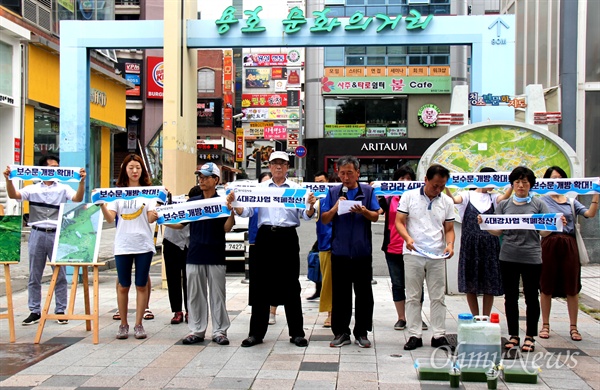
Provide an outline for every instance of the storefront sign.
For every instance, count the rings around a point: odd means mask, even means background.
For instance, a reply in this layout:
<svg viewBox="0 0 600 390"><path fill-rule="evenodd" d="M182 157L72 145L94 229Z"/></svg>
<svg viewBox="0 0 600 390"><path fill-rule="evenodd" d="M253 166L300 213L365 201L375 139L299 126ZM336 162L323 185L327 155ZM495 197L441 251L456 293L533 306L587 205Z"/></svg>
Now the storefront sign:
<svg viewBox="0 0 600 390"><path fill-rule="evenodd" d="M389 142L363 142L360 151L385 151L387 152L392 151L396 152L397 151L407 151L407 142L393 142L387 141Z"/></svg>
<svg viewBox="0 0 600 390"><path fill-rule="evenodd" d="M243 117L243 121L254 120L284 120L288 119L288 113L286 108L245 108L241 111L246 115Z"/></svg>
<svg viewBox="0 0 600 390"><path fill-rule="evenodd" d="M419 123L423 126L427 128L434 128L437 124L437 119L438 115L441 111L436 105L432 104L428 104L421 106L417 113Z"/></svg>
<svg viewBox="0 0 600 390"><path fill-rule="evenodd" d="M1 94L0 95L0 103L11 105L15 105L15 101L13 97Z"/></svg>
<svg viewBox="0 0 600 390"><path fill-rule="evenodd" d="M287 79L287 68L272 68L271 71L271 79L274 80L280 80Z"/></svg>
<svg viewBox="0 0 600 390"><path fill-rule="evenodd" d="M301 68L288 68L287 86L290 87L299 88L301 85L301 81L300 76L301 72Z"/></svg>
<svg viewBox="0 0 600 390"><path fill-rule="evenodd" d="M287 55L282 53L272 54L255 54L253 53L244 55L243 60L243 66L284 66L288 63Z"/></svg>
<svg viewBox="0 0 600 390"><path fill-rule="evenodd" d="M243 128L237 128L236 131L236 139L235 143L236 151L235 161L238 162L243 162L244 160L244 132Z"/></svg>
<svg viewBox="0 0 600 390"><path fill-rule="evenodd" d="M257 69L245 69L245 88L270 88L270 77L271 73L269 68L261 68Z"/></svg>
<svg viewBox="0 0 600 390"><path fill-rule="evenodd" d="M242 94L242 107L286 107L288 104L288 98L287 94Z"/></svg>
<svg viewBox="0 0 600 390"><path fill-rule="evenodd" d="M313 21L312 26L305 26L308 22L305 17L303 10L294 6L289 12L287 18L282 21L283 29L282 33L289 34L294 34L307 27L310 32L320 35L330 33L337 33L339 29L361 33L370 28L380 32L388 29L394 31L403 17L402 15L390 16L380 13L373 17L366 17L362 12L357 11L349 18L338 19L337 17L327 17L330 9L326 8L320 11L313 11L312 14L316 17ZM258 34L266 32L266 27L262 26L259 14L264 8L260 5L253 10L244 10L244 14L249 17L242 20L246 23L239 23L239 19L235 16L236 8L232 6L227 7L223 12L220 19L215 22L219 35L227 34L233 25L240 26L240 31L245 34ZM411 9L408 15L404 17L404 25L407 30L425 29L435 16L431 15L424 17L415 9Z"/></svg>
<svg viewBox="0 0 600 390"><path fill-rule="evenodd" d="M345 77L341 78L333 77L329 78L325 77L321 79L323 95L329 95L346 94L344 95L359 94L361 95L368 94L447 94L451 92L451 77L414 77L409 76L405 77ZM346 72L349 72L347 67Z"/></svg>
<svg viewBox="0 0 600 390"><path fill-rule="evenodd" d="M469 95L469 104L473 106L508 106L516 108L524 108L528 106L523 98L519 99L515 98L512 98L508 95L492 95L491 93L485 94L480 96L478 92L470 92Z"/></svg>
<svg viewBox="0 0 600 390"><path fill-rule="evenodd" d="M163 99L163 91L164 69L164 63L162 57L152 57L148 56L147 59L147 98L152 99Z"/></svg>
<svg viewBox="0 0 600 390"><path fill-rule="evenodd" d="M134 84L134 88L132 89L127 89L125 93L128 96L140 96L140 90L141 78L139 74L125 74L125 79L130 82Z"/></svg>
<svg viewBox="0 0 600 390"><path fill-rule="evenodd" d="M20 164L21 162L21 139L19 138L14 138L14 158L13 160L14 164Z"/></svg>
<svg viewBox="0 0 600 390"><path fill-rule="evenodd" d="M387 129L386 136L389 137L406 137L408 136L407 127L388 127Z"/></svg>
<svg viewBox="0 0 600 390"><path fill-rule="evenodd" d="M386 127L367 127L366 132L366 136L369 137L385 137L386 135Z"/></svg>
<svg viewBox="0 0 600 390"><path fill-rule="evenodd" d="M349 124L345 125L341 124L326 124L324 127L324 138L349 138L364 137L366 129L366 124Z"/></svg>
<svg viewBox="0 0 600 390"><path fill-rule="evenodd" d="M107 103L107 96L105 92L92 88L90 90L90 104L93 104L98 105L102 107L105 107Z"/></svg>
<svg viewBox="0 0 600 390"><path fill-rule="evenodd" d="M283 140L287 139L287 130L285 126L274 126L270 127L265 127L264 130L264 137L265 139L274 140Z"/></svg>
<svg viewBox="0 0 600 390"><path fill-rule="evenodd" d="M125 63L125 73L141 74L141 67L139 63Z"/></svg>

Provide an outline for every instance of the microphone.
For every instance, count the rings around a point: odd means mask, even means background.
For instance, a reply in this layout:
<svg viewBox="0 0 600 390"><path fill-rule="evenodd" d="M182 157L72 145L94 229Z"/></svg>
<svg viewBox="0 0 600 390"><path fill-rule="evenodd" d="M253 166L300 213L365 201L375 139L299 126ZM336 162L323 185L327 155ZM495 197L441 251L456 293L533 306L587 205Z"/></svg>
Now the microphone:
<svg viewBox="0 0 600 390"><path fill-rule="evenodd" d="M346 198L347 198L348 189L347 186L343 186L341 192L342 190L342 196Z"/></svg>

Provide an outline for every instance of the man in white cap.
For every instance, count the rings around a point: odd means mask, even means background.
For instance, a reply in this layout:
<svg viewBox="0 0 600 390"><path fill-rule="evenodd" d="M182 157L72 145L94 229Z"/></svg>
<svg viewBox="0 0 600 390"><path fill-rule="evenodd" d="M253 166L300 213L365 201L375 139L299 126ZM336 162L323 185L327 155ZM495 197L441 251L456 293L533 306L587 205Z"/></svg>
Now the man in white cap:
<svg viewBox="0 0 600 390"><path fill-rule="evenodd" d="M258 231L255 242L256 258L260 260L250 266L250 293L252 297L252 312L248 337L242 341L241 347L250 347L262 343L268 328L270 305L284 305L289 330L290 342L301 348L308 345L303 328L303 318L300 294L301 290L299 279L300 260L299 255L299 242L296 230L300 223L300 219L309 220L315 215L314 203L316 199L311 192L308 199L309 208L304 210L300 209L276 208L267 207L257 208L258 216ZM258 186L284 188L299 188L298 184L287 179L289 159L286 152L276 151L269 156L269 167L273 177ZM243 217L251 217L256 211L252 208L234 208L235 213ZM229 204L235 199L232 191L228 196Z"/></svg>
<svg viewBox="0 0 600 390"><path fill-rule="evenodd" d="M231 230L234 224L233 212L228 218L215 218L201 220L189 223L190 233L188 252L186 264L189 325L190 333L182 340L183 344L192 344L203 342L208 324L208 318L209 308L207 292L207 285L210 292L210 311L212 319L212 340L220 345L228 345L227 331L230 326L230 322L226 308L226 288L225 233ZM205 164L196 172L202 194L191 198L187 201L192 201L217 197L216 187L220 180L220 171L217 165L210 162ZM183 228L183 224L165 226L176 228Z"/></svg>

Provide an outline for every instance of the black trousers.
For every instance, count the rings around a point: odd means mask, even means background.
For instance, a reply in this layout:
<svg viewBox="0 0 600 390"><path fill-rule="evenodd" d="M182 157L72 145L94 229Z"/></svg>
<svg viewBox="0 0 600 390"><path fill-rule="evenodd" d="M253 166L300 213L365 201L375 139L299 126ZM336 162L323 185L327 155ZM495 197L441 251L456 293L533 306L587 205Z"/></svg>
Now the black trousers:
<svg viewBox="0 0 600 390"><path fill-rule="evenodd" d="M367 332L372 330L374 300L371 283L372 279L372 256L358 257L353 258L332 254L332 331L335 336L345 333L350 334L350 324L352 313L352 293L354 289L355 301L355 323L353 333L355 337L367 336Z"/></svg>
<svg viewBox="0 0 600 390"><path fill-rule="evenodd" d="M290 337L304 336L302 307L300 294L301 290L299 279L300 264L299 255L299 243L296 228L279 228L263 225L258 230L254 249L256 256L251 257L249 274L252 311L250 323L249 336L253 336L258 339L264 339L268 328L269 310L271 305L284 305Z"/></svg>
<svg viewBox="0 0 600 390"><path fill-rule="evenodd" d="M182 311L182 294L185 311L187 311L187 283L186 270L187 248L182 250L176 245L167 240L163 240L163 247L165 263L165 268L168 287L168 292L169 300L172 312L178 312Z"/></svg>
<svg viewBox="0 0 600 390"><path fill-rule="evenodd" d="M539 291L542 264L526 264L514 262L500 261L500 266L505 297L505 310L509 335L519 336L519 308L518 304L519 296L519 281L522 277L526 308L526 336L537 336L540 312Z"/></svg>

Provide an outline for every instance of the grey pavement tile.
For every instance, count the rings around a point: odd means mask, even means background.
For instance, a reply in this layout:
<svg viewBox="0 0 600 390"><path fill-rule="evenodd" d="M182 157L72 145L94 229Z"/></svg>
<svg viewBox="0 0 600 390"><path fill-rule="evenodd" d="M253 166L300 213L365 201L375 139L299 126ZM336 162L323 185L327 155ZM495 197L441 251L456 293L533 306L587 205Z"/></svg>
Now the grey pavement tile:
<svg viewBox="0 0 600 390"><path fill-rule="evenodd" d="M294 385L293 390L312 390L316 389L323 390L336 390L336 380L297 380Z"/></svg>
<svg viewBox="0 0 600 390"><path fill-rule="evenodd" d="M143 367L137 366L112 365L107 367L98 373L97 376L115 376L126 377L131 378L144 368Z"/></svg>
<svg viewBox="0 0 600 390"><path fill-rule="evenodd" d="M29 367L19 372L19 375L55 375L59 373L69 367L65 365L44 365L36 364Z"/></svg>
<svg viewBox="0 0 600 390"><path fill-rule="evenodd" d="M35 375L24 375L18 374L10 377L0 383L0 387L4 389L6 387L34 387L39 385L46 380L52 376L50 375L41 374Z"/></svg>
<svg viewBox="0 0 600 390"><path fill-rule="evenodd" d="M171 380L164 388L169 389L204 389L208 387L214 378L207 376L205 377L176 377Z"/></svg>
<svg viewBox="0 0 600 390"><path fill-rule="evenodd" d="M208 388L229 389L250 389L253 382L253 379L249 378L214 378L210 384Z"/></svg>
<svg viewBox="0 0 600 390"><path fill-rule="evenodd" d="M298 371L300 367L300 361L286 361L266 360L260 368L261 371L268 370L291 370Z"/></svg>
<svg viewBox="0 0 600 390"><path fill-rule="evenodd" d="M340 367L340 363L334 362L317 362L303 361L300 366L299 371L320 371L337 372Z"/></svg>
<svg viewBox="0 0 600 390"><path fill-rule="evenodd" d="M281 379L292 380L292 381L296 379L298 375L298 370L293 370L271 369L262 369L257 373L257 378L264 379Z"/></svg>
<svg viewBox="0 0 600 390"><path fill-rule="evenodd" d="M227 369L223 368L225 369L220 370L218 374L214 378L245 378L250 379L256 377L260 369L242 369L244 368L235 369L231 368Z"/></svg>
<svg viewBox="0 0 600 390"><path fill-rule="evenodd" d="M189 378L215 377L219 372L222 368L219 366L204 368L192 367L188 365L188 366L180 370L176 377Z"/></svg>
<svg viewBox="0 0 600 390"><path fill-rule="evenodd" d="M377 372L377 364L373 363L355 363L357 362L351 363L341 362L339 365L339 372L342 373L355 372L366 373L370 373Z"/></svg>
<svg viewBox="0 0 600 390"><path fill-rule="evenodd" d="M118 387L96 387L82 386L77 389L94 390L117 390L120 388Z"/></svg>
<svg viewBox="0 0 600 390"><path fill-rule="evenodd" d="M377 363L378 359L378 354L376 355L370 356L342 354L339 357L339 362L342 363Z"/></svg>
<svg viewBox="0 0 600 390"><path fill-rule="evenodd" d="M107 367L101 366L72 366L63 370L58 374L63 375L75 375L92 376L96 375Z"/></svg>
<svg viewBox="0 0 600 390"><path fill-rule="evenodd" d="M54 375L42 383L43 386L54 387L78 387L90 379L90 376L82 375Z"/></svg>
<svg viewBox="0 0 600 390"><path fill-rule="evenodd" d="M278 361L282 361L299 362L306 358L306 357L310 355L287 354L282 354L273 353L269 354L265 361L266 362Z"/></svg>
<svg viewBox="0 0 600 390"><path fill-rule="evenodd" d="M308 353L303 356L302 355L299 361L316 362L339 362L340 360L340 355L338 354L323 354L315 353L317 354Z"/></svg>
<svg viewBox="0 0 600 390"><path fill-rule="evenodd" d="M252 390L292 390L294 387L294 380L292 379L279 378L281 379L273 378L257 378L252 384Z"/></svg>
<svg viewBox="0 0 600 390"><path fill-rule="evenodd" d="M338 373L337 371L299 371L298 374L297 380L323 381L337 381Z"/></svg>
<svg viewBox="0 0 600 390"><path fill-rule="evenodd" d="M544 377L543 382L552 389L579 389L577 390L589 389L589 387L584 380L577 378L579 379L550 378Z"/></svg>

